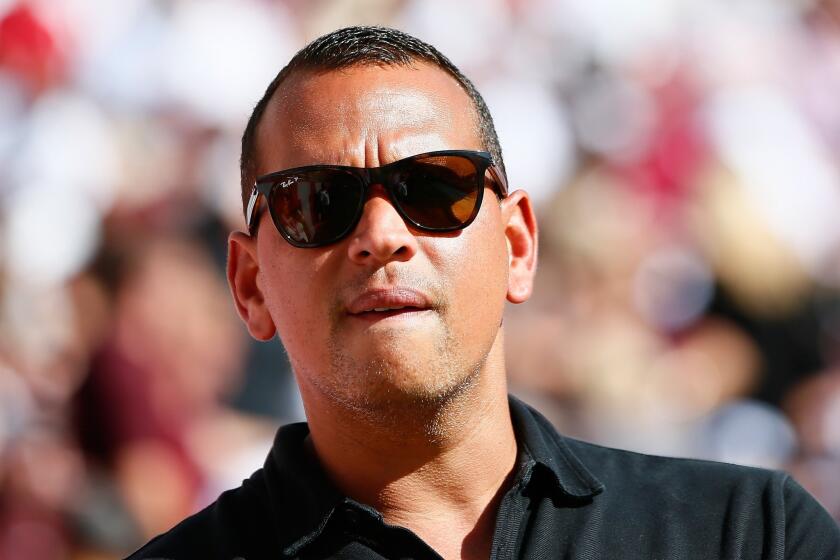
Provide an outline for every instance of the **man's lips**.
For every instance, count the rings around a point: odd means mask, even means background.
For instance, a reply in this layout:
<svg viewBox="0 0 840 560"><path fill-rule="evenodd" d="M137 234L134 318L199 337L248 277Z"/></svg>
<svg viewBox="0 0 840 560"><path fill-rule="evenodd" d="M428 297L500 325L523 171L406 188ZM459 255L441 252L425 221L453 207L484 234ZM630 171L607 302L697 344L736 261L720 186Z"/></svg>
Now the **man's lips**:
<svg viewBox="0 0 840 560"><path fill-rule="evenodd" d="M423 293L410 288L388 288L368 290L352 299L347 308L348 314L355 316L385 316L427 310L433 307L430 298Z"/></svg>

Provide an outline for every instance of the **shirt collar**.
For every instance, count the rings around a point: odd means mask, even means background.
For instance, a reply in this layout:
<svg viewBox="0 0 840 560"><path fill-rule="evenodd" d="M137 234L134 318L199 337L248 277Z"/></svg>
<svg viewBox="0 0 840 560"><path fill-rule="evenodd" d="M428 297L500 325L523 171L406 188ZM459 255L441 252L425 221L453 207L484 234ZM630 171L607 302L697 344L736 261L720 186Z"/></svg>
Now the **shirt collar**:
<svg viewBox="0 0 840 560"><path fill-rule="evenodd" d="M547 478L552 486L564 497L576 500L587 500L604 491L605 487L583 464L570 448L564 438L553 427L547 419L535 410L511 395L509 401L511 416L519 445L525 459L520 476L523 480L523 486L527 486L538 469L548 474Z"/></svg>
<svg viewBox="0 0 840 560"><path fill-rule="evenodd" d="M304 443L310 431L305 422L282 426L276 434L273 446L264 467L266 482L274 520L280 535L280 545L284 555L292 556L321 535L333 516L351 513L382 518L375 510L342 495L329 479L314 454ZM523 488L538 478L548 480L552 488L564 498L578 501L590 499L604 490L604 485L596 479L573 453L563 438L542 415L514 397L509 397L510 411L520 449L520 480ZM535 476L544 472L549 476Z"/></svg>

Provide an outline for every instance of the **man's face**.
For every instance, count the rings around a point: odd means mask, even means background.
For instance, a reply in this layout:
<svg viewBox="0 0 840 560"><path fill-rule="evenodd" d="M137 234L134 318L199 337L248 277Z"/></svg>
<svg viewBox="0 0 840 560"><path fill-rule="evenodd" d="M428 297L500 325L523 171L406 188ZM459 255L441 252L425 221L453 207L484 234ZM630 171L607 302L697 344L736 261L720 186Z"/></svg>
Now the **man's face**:
<svg viewBox="0 0 840 560"><path fill-rule="evenodd" d="M253 251L257 269L256 284L271 322L282 338L306 401L324 398L360 410L394 409L403 405L438 402L469 386L486 367L488 354L502 358L500 328L505 297L508 292L509 245L505 232L505 212L494 193L487 189L478 218L466 229L445 235L416 231L400 218L381 186L373 185L357 228L342 241L318 249L293 248L278 234L266 211L261 216ZM262 118L257 134L258 174L315 163L375 167L422 152L449 149L481 150L472 102L452 77L436 67L420 63L415 66L360 66L337 71L293 74L277 91ZM406 299L421 307L385 312L362 312L366 309L397 306Z"/></svg>

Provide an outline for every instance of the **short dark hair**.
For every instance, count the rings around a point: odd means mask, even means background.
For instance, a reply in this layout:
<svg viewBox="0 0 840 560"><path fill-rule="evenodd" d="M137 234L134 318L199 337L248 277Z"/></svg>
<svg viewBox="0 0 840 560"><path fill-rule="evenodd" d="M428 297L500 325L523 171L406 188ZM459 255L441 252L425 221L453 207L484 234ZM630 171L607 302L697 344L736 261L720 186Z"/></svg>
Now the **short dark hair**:
<svg viewBox="0 0 840 560"><path fill-rule="evenodd" d="M492 118L484 100L470 80L446 57L432 46L410 35L395 29L375 26L356 26L339 29L314 40L298 52L271 82L251 114L242 137L240 168L243 210L245 211L256 176L256 130L268 104L281 83L294 71L326 71L342 69L357 65L409 65L418 61L429 63L442 69L452 76L468 94L475 108L478 132L484 149L490 152L496 165L504 174L504 166L501 149Z"/></svg>

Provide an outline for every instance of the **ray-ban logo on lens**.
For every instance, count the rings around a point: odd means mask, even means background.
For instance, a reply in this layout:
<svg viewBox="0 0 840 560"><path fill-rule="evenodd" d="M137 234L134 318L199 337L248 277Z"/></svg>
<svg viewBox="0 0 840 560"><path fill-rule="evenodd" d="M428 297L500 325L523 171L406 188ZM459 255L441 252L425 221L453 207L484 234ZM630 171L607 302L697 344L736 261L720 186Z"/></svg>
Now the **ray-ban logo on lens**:
<svg viewBox="0 0 840 560"><path fill-rule="evenodd" d="M279 183L279 188L283 189L288 188L292 186L298 181L298 177L293 177Z"/></svg>

